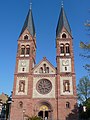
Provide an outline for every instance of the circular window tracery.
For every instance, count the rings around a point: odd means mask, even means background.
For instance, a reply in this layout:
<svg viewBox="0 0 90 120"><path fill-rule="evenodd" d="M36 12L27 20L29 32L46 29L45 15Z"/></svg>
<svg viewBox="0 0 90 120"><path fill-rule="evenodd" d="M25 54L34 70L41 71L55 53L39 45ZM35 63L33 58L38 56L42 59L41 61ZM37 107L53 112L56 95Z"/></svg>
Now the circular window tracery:
<svg viewBox="0 0 90 120"><path fill-rule="evenodd" d="M50 80L46 79L42 79L38 81L36 87L37 91L41 94L47 94L51 91L52 87L52 82L51 84Z"/></svg>

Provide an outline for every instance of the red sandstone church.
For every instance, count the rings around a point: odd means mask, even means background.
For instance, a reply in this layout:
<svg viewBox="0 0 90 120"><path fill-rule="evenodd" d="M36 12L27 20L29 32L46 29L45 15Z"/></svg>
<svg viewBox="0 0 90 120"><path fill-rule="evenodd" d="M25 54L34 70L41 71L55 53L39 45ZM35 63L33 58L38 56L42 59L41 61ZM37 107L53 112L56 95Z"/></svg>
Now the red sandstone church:
<svg viewBox="0 0 90 120"><path fill-rule="evenodd" d="M18 42L18 46L16 60L16 64L14 78L14 82L13 93L12 97L13 101L11 105L11 109L10 120L25 120L27 115L30 116L35 116L35 115L39 116L43 118L43 120L77 120L77 105L76 84L76 80L74 66L74 62L73 43L72 39L73 40L70 26L67 19L63 6L62 6L56 30L56 64L55 68L45 56L38 64L34 64L36 63L36 38L35 33L36 35L33 17L32 13L32 9L29 9L29 11L19 37Z"/></svg>

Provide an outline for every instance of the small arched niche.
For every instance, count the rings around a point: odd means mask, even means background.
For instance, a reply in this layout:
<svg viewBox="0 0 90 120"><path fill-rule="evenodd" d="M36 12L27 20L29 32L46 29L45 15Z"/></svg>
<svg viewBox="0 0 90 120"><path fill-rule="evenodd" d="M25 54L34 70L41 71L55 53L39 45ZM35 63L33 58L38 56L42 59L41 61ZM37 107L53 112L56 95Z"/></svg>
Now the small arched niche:
<svg viewBox="0 0 90 120"><path fill-rule="evenodd" d="M69 109L70 107L70 103L68 102L66 102L66 108Z"/></svg>
<svg viewBox="0 0 90 120"><path fill-rule="evenodd" d="M64 32L61 34L61 38L66 39L64 38L68 38L68 34L67 36L66 32Z"/></svg>
<svg viewBox="0 0 90 120"><path fill-rule="evenodd" d="M29 35L27 34L26 33L23 37L24 40L29 40Z"/></svg>

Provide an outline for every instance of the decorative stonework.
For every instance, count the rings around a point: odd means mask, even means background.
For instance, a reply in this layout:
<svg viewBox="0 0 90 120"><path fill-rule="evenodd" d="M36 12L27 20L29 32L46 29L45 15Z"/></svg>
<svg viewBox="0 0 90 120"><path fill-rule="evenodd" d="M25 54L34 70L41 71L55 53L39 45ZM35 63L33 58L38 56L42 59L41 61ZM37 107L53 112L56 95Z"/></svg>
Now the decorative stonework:
<svg viewBox="0 0 90 120"><path fill-rule="evenodd" d="M70 92L70 84L69 80L63 80L63 92Z"/></svg>
<svg viewBox="0 0 90 120"><path fill-rule="evenodd" d="M65 46L66 43L70 44L70 41L66 40L65 41L61 40L60 42L59 40L59 45L62 44L64 44Z"/></svg>
<svg viewBox="0 0 90 120"><path fill-rule="evenodd" d="M39 93L43 95L46 94L47 94L51 91L52 87L52 83L47 79L42 79L38 81L36 85L36 88Z"/></svg>
<svg viewBox="0 0 90 120"><path fill-rule="evenodd" d="M60 91L61 95L73 95L73 88L72 77L60 77Z"/></svg>
<svg viewBox="0 0 90 120"><path fill-rule="evenodd" d="M20 80L19 83L19 88L18 92L23 92L24 94L25 90L25 80Z"/></svg>
<svg viewBox="0 0 90 120"><path fill-rule="evenodd" d="M16 95L27 95L28 85L28 78L26 77L17 77L16 90Z"/></svg>
<svg viewBox="0 0 90 120"><path fill-rule="evenodd" d="M42 77L44 78L40 77L37 77L33 79L33 98L55 98L55 77L50 77L52 78L48 77ZM37 85L40 80L44 80L42 79L46 79L50 81L49 83L52 84L52 89L50 88L51 89L48 93L47 91L47 94L41 94L41 93L37 91ZM49 85L49 87L50 87L50 86ZM44 88L45 88L45 87L44 86Z"/></svg>
<svg viewBox="0 0 90 120"><path fill-rule="evenodd" d="M18 73L25 73L29 72L29 60L19 60L18 67Z"/></svg>
<svg viewBox="0 0 90 120"><path fill-rule="evenodd" d="M60 59L60 72L71 72L71 59Z"/></svg>
<svg viewBox="0 0 90 120"><path fill-rule="evenodd" d="M47 61L45 61L41 62L34 70L33 73L36 74L55 74L56 73L55 68L50 65Z"/></svg>
<svg viewBox="0 0 90 120"><path fill-rule="evenodd" d="M62 32L60 35L60 38L62 38L62 35L65 34L66 36L66 38L68 38L68 34L66 32Z"/></svg>
<svg viewBox="0 0 90 120"><path fill-rule="evenodd" d="M28 34L26 34L23 36L23 40L30 40L30 38Z"/></svg>
<svg viewBox="0 0 90 120"><path fill-rule="evenodd" d="M20 45L22 46L23 45L28 46L26 45L30 45L30 42L22 42Z"/></svg>

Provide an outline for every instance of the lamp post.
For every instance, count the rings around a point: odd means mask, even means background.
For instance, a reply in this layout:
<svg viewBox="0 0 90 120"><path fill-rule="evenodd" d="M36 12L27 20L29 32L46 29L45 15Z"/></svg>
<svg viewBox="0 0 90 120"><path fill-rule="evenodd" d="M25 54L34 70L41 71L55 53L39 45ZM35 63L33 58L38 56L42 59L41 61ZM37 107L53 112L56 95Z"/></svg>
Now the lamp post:
<svg viewBox="0 0 90 120"><path fill-rule="evenodd" d="M13 92L11 90L11 94L8 98L7 105L7 111L8 109L7 114L7 118L6 119L10 120L10 118L11 106L12 102L15 102L12 100L12 96Z"/></svg>
<svg viewBox="0 0 90 120"><path fill-rule="evenodd" d="M23 111L23 120L24 120L25 110L24 108Z"/></svg>
<svg viewBox="0 0 90 120"><path fill-rule="evenodd" d="M10 120L10 114L11 108L12 100L9 96L8 100L7 104L8 102L8 120Z"/></svg>
<svg viewBox="0 0 90 120"><path fill-rule="evenodd" d="M0 115L1 117L2 105L3 104L2 101L0 101Z"/></svg>
<svg viewBox="0 0 90 120"><path fill-rule="evenodd" d="M87 120L87 112L86 114L87 109L86 106L83 106L84 118L86 120Z"/></svg>
<svg viewBox="0 0 90 120"><path fill-rule="evenodd" d="M86 112L86 106L83 106L83 111Z"/></svg>

